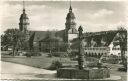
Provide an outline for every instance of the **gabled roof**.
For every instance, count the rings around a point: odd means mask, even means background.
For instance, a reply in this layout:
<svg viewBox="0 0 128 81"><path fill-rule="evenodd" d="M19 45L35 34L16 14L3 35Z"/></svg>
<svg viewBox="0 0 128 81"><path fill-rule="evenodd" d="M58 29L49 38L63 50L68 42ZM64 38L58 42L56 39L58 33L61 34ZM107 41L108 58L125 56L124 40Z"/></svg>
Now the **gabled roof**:
<svg viewBox="0 0 128 81"><path fill-rule="evenodd" d="M53 36L57 36L61 38L63 38L64 31L62 30L60 31L30 31L30 35L33 35L31 34L35 33L34 40L33 41L37 42L42 40L46 37L49 32L51 32L49 33Z"/></svg>
<svg viewBox="0 0 128 81"><path fill-rule="evenodd" d="M39 41L42 42L61 42L62 40L62 38L58 37L46 37L43 39Z"/></svg>
<svg viewBox="0 0 128 81"><path fill-rule="evenodd" d="M103 45L106 46L107 46L111 43L115 36L118 32L117 30L111 30L109 31L105 31L97 32L91 33L93 32L87 33L85 33L84 36L85 39L90 40L88 39L92 40L93 37L93 40L97 42L98 46L102 46L101 41L107 42Z"/></svg>
<svg viewBox="0 0 128 81"><path fill-rule="evenodd" d="M95 46L98 47L109 46L110 44L111 43L118 32L117 30L115 31L108 31L94 32L88 32L83 34L83 38L85 43L85 46L89 47L92 46L92 39L95 43L96 42L97 45ZM74 48L78 48L79 40L78 38L74 39L72 42L72 46L70 47ZM104 44L101 43L101 41L104 41Z"/></svg>

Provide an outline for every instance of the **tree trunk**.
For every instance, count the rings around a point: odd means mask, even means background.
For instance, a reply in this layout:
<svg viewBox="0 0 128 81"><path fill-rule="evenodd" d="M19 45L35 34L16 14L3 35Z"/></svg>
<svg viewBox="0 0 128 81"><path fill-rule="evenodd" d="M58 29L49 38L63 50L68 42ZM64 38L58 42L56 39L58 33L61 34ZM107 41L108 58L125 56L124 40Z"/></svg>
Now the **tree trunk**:
<svg viewBox="0 0 128 81"><path fill-rule="evenodd" d="M121 55L122 63L125 67L125 49L124 51L123 46L121 46Z"/></svg>
<svg viewBox="0 0 128 81"><path fill-rule="evenodd" d="M15 45L13 45L13 52L12 53L14 57L15 55Z"/></svg>

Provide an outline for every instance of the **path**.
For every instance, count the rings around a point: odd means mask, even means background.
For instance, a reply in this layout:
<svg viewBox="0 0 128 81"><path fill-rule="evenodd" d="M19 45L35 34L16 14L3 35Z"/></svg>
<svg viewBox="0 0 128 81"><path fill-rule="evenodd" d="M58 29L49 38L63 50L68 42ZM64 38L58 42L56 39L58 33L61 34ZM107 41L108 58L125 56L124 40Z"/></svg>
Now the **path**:
<svg viewBox="0 0 128 81"><path fill-rule="evenodd" d="M46 78L54 78L55 76L56 71L51 71L43 69L41 69L37 68L24 65L7 62L5 62L1 61L1 78L4 79L31 79Z"/></svg>

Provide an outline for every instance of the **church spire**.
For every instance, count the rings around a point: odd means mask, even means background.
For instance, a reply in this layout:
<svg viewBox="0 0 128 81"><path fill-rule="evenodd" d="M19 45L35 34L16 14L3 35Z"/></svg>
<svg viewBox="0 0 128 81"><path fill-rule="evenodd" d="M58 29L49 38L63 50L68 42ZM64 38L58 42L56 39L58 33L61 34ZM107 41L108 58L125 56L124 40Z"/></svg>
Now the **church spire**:
<svg viewBox="0 0 128 81"><path fill-rule="evenodd" d="M69 12L72 12L71 0L70 1L70 5Z"/></svg>
<svg viewBox="0 0 128 81"><path fill-rule="evenodd" d="M25 13L25 2L23 0L23 13Z"/></svg>
<svg viewBox="0 0 128 81"><path fill-rule="evenodd" d="M19 27L20 31L25 31L26 32L29 25L29 19L26 13L25 12L25 4L24 0L22 4L23 6L23 12L20 17Z"/></svg>

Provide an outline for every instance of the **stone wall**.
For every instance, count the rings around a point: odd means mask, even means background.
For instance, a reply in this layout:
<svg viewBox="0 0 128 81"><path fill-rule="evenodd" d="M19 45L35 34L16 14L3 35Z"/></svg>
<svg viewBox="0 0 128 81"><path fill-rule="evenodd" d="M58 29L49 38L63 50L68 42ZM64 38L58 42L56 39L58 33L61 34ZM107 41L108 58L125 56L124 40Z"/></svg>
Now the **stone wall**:
<svg viewBox="0 0 128 81"><path fill-rule="evenodd" d="M109 78L110 76L110 74L109 69L105 68L103 68L97 69L99 68L91 69L87 69L81 70L73 68L60 68L62 69L58 69L57 72L57 77L62 78L78 79L98 79Z"/></svg>

